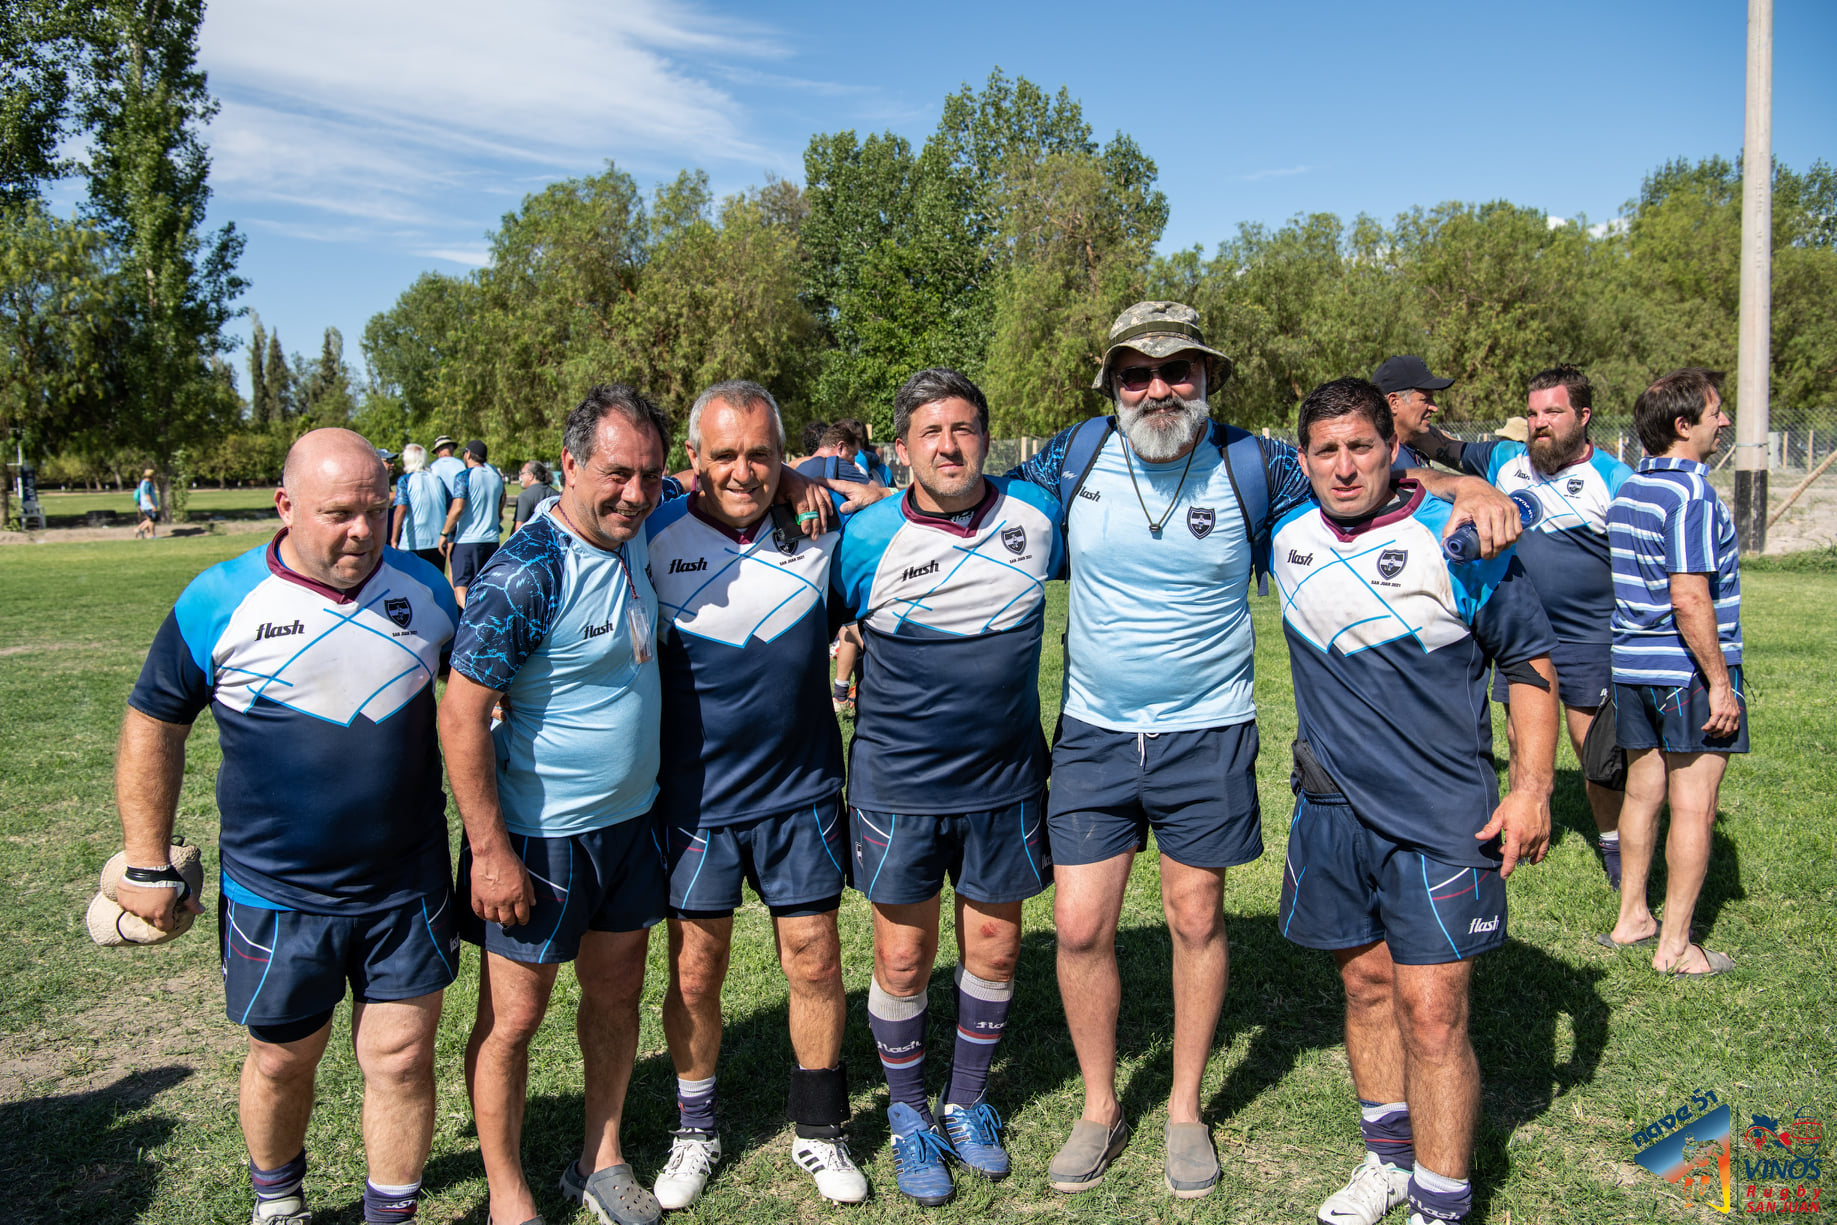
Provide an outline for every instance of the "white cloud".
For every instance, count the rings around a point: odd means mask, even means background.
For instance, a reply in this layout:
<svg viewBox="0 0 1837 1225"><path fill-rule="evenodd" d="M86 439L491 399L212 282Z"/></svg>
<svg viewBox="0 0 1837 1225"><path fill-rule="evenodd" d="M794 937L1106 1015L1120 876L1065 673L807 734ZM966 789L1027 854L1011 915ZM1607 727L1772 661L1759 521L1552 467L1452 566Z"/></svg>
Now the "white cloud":
<svg viewBox="0 0 1837 1225"><path fill-rule="evenodd" d="M1297 165L1292 167L1265 169L1238 176L1241 180L1251 182L1274 178L1290 177L1303 174L1309 171L1311 167L1307 165Z"/></svg>
<svg viewBox="0 0 1837 1225"><path fill-rule="evenodd" d="M526 0L512 7L497 0L392 0L383 4L344 0L217 0L203 25L200 58L223 109L210 128L214 187L241 222L308 235L315 227L297 223L300 211L321 216L326 240L343 240L355 224L402 248L470 264L481 254L475 238L528 185L595 170L610 156L626 166L697 165L725 161L775 168L785 156L751 139L740 104L712 76L824 93L825 84L756 72L746 63L784 59L789 52L767 28L697 10L685 0Z"/></svg>

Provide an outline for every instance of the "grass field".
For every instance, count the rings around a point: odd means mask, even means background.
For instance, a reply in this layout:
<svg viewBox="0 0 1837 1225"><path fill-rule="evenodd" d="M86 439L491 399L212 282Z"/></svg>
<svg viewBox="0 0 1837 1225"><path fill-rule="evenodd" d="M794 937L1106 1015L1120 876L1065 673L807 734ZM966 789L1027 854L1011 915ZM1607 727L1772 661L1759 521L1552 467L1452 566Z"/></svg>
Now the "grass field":
<svg viewBox="0 0 1837 1225"><path fill-rule="evenodd" d="M1837 596L1832 567L1771 565L1745 576L1744 622L1754 755L1736 761L1725 784L1712 869L1697 917L1709 944L1737 958L1737 974L1710 981L1662 981L1641 954L1605 951L1590 938L1612 924L1614 905L1595 864L1580 783L1566 746L1559 764L1555 841L1547 862L1511 878L1511 942L1479 967L1472 1026L1487 1089L1475 1173L1479 1218L1496 1222L1699 1220L1711 1215L1635 1164L1631 1133L1705 1088L1736 1104L1738 1129L1755 1113L1830 1115L1837 1055L1831 1006L1837 962L1837 890L1829 760L1837 745L1837 658L1827 644ZM0 549L0 865L13 890L0 904L0 1179L13 1221L246 1221L246 1172L234 1111L241 1033L223 1020L212 917L179 942L156 950L99 950L87 941L81 917L100 865L121 841L111 802L113 747L125 699L156 627L189 577L251 543L207 536L148 545L109 542ZM992 1187L964 1180L952 1206L921 1210L894 1193L882 1087L864 1013L870 957L868 908L852 894L842 912L855 1109L850 1138L877 1191L871 1203L848 1211L822 1204L787 1157L785 996L763 911L753 903L738 916L720 1089L727 1160L690 1220L1028 1221L1047 1211L1077 1221L1307 1221L1360 1155L1331 962L1282 941L1275 917L1289 804L1285 750L1295 725L1284 648L1272 600L1256 600L1265 856L1228 881L1233 980L1202 1098L1224 1165L1223 1185L1204 1201L1172 1201L1161 1186L1161 1127L1169 1074L1168 944L1148 856L1138 863L1119 942L1124 981L1123 1095L1138 1137L1099 1189L1068 1199L1047 1188L1043 1170L1079 1111L1079 1084L1054 980L1050 896L1030 904L1015 1020L997 1063L990 1097L1008 1120L1016 1176ZM441 1026L439 1115L423 1219L482 1221L485 1189L459 1071L474 1001L471 953ZM309 1189L319 1223L357 1223L363 1167L356 1126L360 1084L342 1038L322 1068L311 1135ZM574 996L566 976L534 1058L526 1154L533 1180L547 1188L578 1142L582 1101L570 1021ZM625 1140L642 1178L655 1177L674 1121L673 1078L661 1034L662 939L654 941ZM178 828L195 841L214 844L215 737L207 714L193 734ZM945 1072L951 953L934 975L932 1079ZM1056 631L1041 674L1049 725L1057 706ZM552 1192L542 1206L551 1223L572 1219Z"/></svg>

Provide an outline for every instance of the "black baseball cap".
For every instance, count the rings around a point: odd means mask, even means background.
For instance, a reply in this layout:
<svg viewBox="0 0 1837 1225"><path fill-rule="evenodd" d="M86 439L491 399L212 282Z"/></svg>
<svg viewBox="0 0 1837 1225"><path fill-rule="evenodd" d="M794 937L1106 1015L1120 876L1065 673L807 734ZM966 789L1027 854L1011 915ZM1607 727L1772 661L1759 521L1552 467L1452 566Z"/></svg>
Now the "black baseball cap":
<svg viewBox="0 0 1837 1225"><path fill-rule="evenodd" d="M481 440L474 439L469 441L465 444L464 451L478 459L482 463L487 461L487 451L486 444Z"/></svg>
<svg viewBox="0 0 1837 1225"><path fill-rule="evenodd" d="M1453 380L1432 375L1423 359L1413 355L1401 355L1388 358L1374 372L1373 381L1384 394L1413 389L1442 390L1452 385Z"/></svg>

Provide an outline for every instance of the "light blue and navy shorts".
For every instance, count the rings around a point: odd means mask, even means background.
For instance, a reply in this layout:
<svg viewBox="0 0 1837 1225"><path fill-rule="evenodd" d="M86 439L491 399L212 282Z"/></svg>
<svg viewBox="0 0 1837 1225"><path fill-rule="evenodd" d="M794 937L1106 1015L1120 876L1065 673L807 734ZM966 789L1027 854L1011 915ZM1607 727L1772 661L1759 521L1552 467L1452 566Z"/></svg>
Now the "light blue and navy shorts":
<svg viewBox="0 0 1837 1225"><path fill-rule="evenodd" d="M455 980L459 946L451 891L443 882L437 891L414 903L366 914L328 915L268 907L219 895L219 939L228 1017L262 1042L281 1043L295 1041L321 1030L348 989L357 1003L375 1003L411 999L442 990Z"/></svg>
<svg viewBox="0 0 1837 1225"><path fill-rule="evenodd" d="M855 886L872 902L889 905L918 904L938 895L947 876L956 892L973 901L990 904L1017 903L1042 893L1052 879L1052 860L1041 797L1036 796L995 809L951 814L916 814L851 808L850 825Z"/></svg>
<svg viewBox="0 0 1837 1225"><path fill-rule="evenodd" d="M1654 749L1677 753L1748 753L1749 731L1740 665L1730 665L1728 671L1741 712L1737 731L1730 737L1710 738L1702 729L1709 716L1707 679L1700 673L1686 686L1615 685L1616 739L1620 748L1631 751Z"/></svg>
<svg viewBox="0 0 1837 1225"><path fill-rule="evenodd" d="M513 961L544 964L574 961L585 932L634 932L648 929L663 919L667 894L663 857L651 820L641 817L575 835L548 837L512 833L509 840L531 877L535 900L528 923L511 928L479 918L472 909L470 894L471 851L468 844L462 844L458 870L459 929L465 940Z"/></svg>
<svg viewBox="0 0 1837 1225"><path fill-rule="evenodd" d="M836 911L846 882L847 855L842 807L838 798L783 813L705 828L692 824L693 818L666 819L660 823L669 873L669 907L672 918L717 918L729 916L743 903L742 884L749 884L775 918L802 917Z"/></svg>
<svg viewBox="0 0 1837 1225"><path fill-rule="evenodd" d="M1416 849L1397 844L1360 821L1343 795L1300 792L1297 797L1277 918L1284 937L1301 946L1336 951L1384 941L1395 963L1427 966L1463 960L1501 946L1507 935L1506 889L1496 869L1443 863Z"/></svg>

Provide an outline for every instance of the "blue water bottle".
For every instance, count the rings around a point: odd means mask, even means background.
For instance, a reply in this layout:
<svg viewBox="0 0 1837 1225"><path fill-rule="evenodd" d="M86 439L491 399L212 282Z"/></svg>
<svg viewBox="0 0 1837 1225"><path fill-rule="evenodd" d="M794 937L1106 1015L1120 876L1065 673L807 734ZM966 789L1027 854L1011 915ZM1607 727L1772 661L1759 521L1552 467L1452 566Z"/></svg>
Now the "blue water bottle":
<svg viewBox="0 0 1837 1225"><path fill-rule="evenodd" d="M1480 557L1480 547L1477 529L1471 521L1462 524L1442 542L1447 559L1458 563L1476 560ZM1542 511L1540 503L1528 490L1518 490L1509 495L1518 508L1522 527L1527 530L1533 527L1541 517Z"/></svg>

